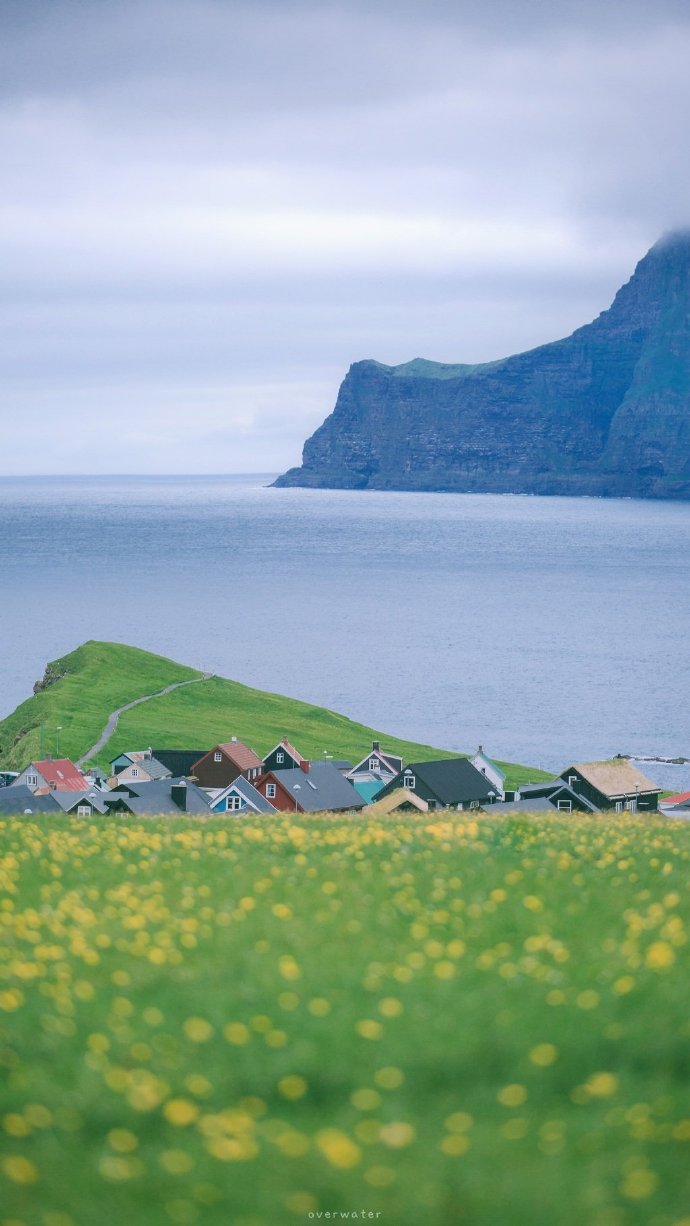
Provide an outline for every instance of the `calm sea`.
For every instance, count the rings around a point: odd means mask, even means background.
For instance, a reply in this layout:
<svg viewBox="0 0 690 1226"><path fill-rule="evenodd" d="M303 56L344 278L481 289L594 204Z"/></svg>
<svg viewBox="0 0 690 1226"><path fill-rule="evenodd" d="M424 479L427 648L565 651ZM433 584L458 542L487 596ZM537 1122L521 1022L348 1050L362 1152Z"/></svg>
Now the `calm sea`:
<svg viewBox="0 0 690 1226"><path fill-rule="evenodd" d="M246 683L331 707L381 729L432 744L466 750L481 742L491 754L556 770L574 761L624 752L690 756L688 704L690 580L690 504L477 495L272 490L269 477L153 478L0 479L0 715L27 697L47 662L89 638L125 641ZM664 776L671 786L690 779L688 768Z"/></svg>

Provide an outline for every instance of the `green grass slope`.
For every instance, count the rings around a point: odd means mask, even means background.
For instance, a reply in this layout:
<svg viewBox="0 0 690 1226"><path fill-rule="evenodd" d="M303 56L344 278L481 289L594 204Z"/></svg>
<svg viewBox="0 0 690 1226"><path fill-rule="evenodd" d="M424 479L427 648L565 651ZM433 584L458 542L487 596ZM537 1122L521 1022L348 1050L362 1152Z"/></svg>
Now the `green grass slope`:
<svg viewBox="0 0 690 1226"><path fill-rule="evenodd" d="M325 752L357 762L375 739L380 739L387 749L409 761L455 756L454 752L401 739L365 726L335 712L280 695L264 692L218 676L198 684L179 689L125 712L99 761L103 766L121 751L152 746L174 748L208 748L235 735L264 754L285 734L310 758L322 758ZM56 680L0 723L0 764L7 768L20 768L41 752L41 734L45 753L55 750L55 728L61 724L60 753L77 760L97 741L111 712L135 698L161 690L168 685L201 677L200 673L159 656L126 645L90 642L48 666L47 677ZM537 769L507 764L511 783L544 777Z"/></svg>
<svg viewBox="0 0 690 1226"><path fill-rule="evenodd" d="M88 641L69 654L47 665L44 681L47 687L24 702L10 715L0 722L0 764L7 769L19 769L33 759L55 753L57 726L61 727L59 738L60 755L77 759L95 743L112 711L132 700L161 689L170 684L202 676L197 671L164 658L126 645L94 641Z"/></svg>

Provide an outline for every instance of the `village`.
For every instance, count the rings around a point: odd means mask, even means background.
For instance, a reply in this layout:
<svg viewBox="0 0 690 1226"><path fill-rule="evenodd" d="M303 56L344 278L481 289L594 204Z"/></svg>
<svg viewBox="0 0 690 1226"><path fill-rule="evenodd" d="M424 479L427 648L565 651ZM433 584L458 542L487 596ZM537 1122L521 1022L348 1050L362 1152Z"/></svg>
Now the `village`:
<svg viewBox="0 0 690 1226"><path fill-rule="evenodd" d="M406 763L375 740L356 764L327 755L318 760L307 760L286 735L262 757L236 736L209 749L142 749L119 753L110 763L110 773L79 766L67 758L50 758L30 763L20 772L0 771L0 814L62 813L85 817L113 814L144 816L247 817L280 813L369 815L376 818L405 813L454 812L597 814L605 812L651 813L660 811L678 817L690 817L690 792L666 797L627 757L570 765L555 778L508 788L505 774L480 745L474 755Z"/></svg>

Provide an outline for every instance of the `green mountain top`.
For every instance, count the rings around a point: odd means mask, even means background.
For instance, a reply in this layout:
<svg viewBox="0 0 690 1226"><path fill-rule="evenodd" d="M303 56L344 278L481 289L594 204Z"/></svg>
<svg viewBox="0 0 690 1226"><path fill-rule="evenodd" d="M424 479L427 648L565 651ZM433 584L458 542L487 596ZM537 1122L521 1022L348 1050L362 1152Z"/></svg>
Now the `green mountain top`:
<svg viewBox="0 0 690 1226"><path fill-rule="evenodd" d="M150 747L185 748L210 747L235 735L263 755L286 734L307 758L318 759L327 754L359 762L376 738L385 749L409 761L456 756L453 752L403 740L358 723L338 713L297 700L258 690L221 677L205 677L201 672L135 647L91 640L60 659L49 664L33 695L0 723L0 768L21 769L31 760L55 754L59 727L59 754L75 761L85 755L100 737L112 712L128 703L182 682L198 681L141 703L121 715L116 729L97 760L102 767L122 751ZM543 771L501 762L512 785L545 777Z"/></svg>

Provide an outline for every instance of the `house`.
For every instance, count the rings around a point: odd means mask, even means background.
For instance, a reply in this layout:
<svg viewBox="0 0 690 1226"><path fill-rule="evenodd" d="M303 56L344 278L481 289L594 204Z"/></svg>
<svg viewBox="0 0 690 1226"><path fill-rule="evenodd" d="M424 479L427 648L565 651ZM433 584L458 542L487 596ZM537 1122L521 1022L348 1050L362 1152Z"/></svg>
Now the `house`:
<svg viewBox="0 0 690 1226"><path fill-rule="evenodd" d="M145 782L131 782L119 784L109 792L103 794L104 801L108 809L124 807L127 812L144 816L176 816L182 813L208 817L212 815L209 799L195 783L182 778L172 778Z"/></svg>
<svg viewBox="0 0 690 1226"><path fill-rule="evenodd" d="M283 737L279 743L263 758L264 772L274 770L297 769L301 767L302 763L306 760L290 742L287 737Z"/></svg>
<svg viewBox="0 0 690 1226"><path fill-rule="evenodd" d="M506 775L496 763L486 755L481 744L480 744L476 753L469 759L472 764L489 782L496 792L498 797L502 800L505 796L505 791Z"/></svg>
<svg viewBox="0 0 690 1226"><path fill-rule="evenodd" d="M501 814L522 813L554 813L555 807L549 798L541 796L528 799L514 799L509 801L499 802L490 806L490 812L492 816Z"/></svg>
<svg viewBox="0 0 690 1226"><path fill-rule="evenodd" d="M172 777L172 771L153 755L153 751L149 749L145 751L133 751L122 754L111 763L113 773L108 782L111 787L116 783L123 783L132 781L149 782Z"/></svg>
<svg viewBox="0 0 690 1226"><path fill-rule="evenodd" d="M40 813L47 813L60 814L62 811L56 799L56 792L52 791L38 794L33 792L28 786L22 784L0 789L0 815L11 816L19 816Z"/></svg>
<svg viewBox="0 0 690 1226"><path fill-rule="evenodd" d="M415 812L420 813L426 813L429 809L428 803L414 792L403 788L398 788L384 796L368 809L367 814L373 817L383 817L401 813Z"/></svg>
<svg viewBox="0 0 690 1226"><path fill-rule="evenodd" d="M325 753L323 760L331 763L343 775L347 777L353 768L352 762L346 759L336 759L327 753Z"/></svg>
<svg viewBox="0 0 690 1226"><path fill-rule="evenodd" d="M569 788L600 810L631 811L657 811L661 789L654 784L629 760L621 757L607 761L576 764L561 772L561 778Z"/></svg>
<svg viewBox="0 0 690 1226"><path fill-rule="evenodd" d="M690 792L686 791L668 796L659 801L659 807L662 812L672 816L690 816Z"/></svg>
<svg viewBox="0 0 690 1226"><path fill-rule="evenodd" d="M352 785L331 762L303 762L300 771L292 769L267 771L257 782L256 786L261 795L280 811L310 813L330 811L335 812L358 812L364 807L364 801Z"/></svg>
<svg viewBox="0 0 690 1226"><path fill-rule="evenodd" d="M371 749L365 757L347 772L346 776L360 794L367 804L371 804L385 786L394 780L403 767L403 759L399 756L381 750L381 746L379 740L373 740Z"/></svg>
<svg viewBox="0 0 690 1226"><path fill-rule="evenodd" d="M210 789L225 788L241 775L250 782L255 782L264 772L263 762L252 749L233 736L230 742L218 744L202 756L193 764L191 772L201 787Z"/></svg>
<svg viewBox="0 0 690 1226"><path fill-rule="evenodd" d="M8 786L13 783L18 777L19 772L11 771L0 771L0 788Z"/></svg>
<svg viewBox="0 0 690 1226"><path fill-rule="evenodd" d="M74 763L67 759L49 759L30 763L17 777L10 787L25 786L34 794L44 794L50 791L88 791L89 783Z"/></svg>
<svg viewBox="0 0 690 1226"><path fill-rule="evenodd" d="M429 809L452 808L459 810L476 809L493 803L498 794L489 782L471 763L466 757L412 763L402 769L391 782L376 797L377 802L400 787L413 792L427 802Z"/></svg>
<svg viewBox="0 0 690 1226"><path fill-rule="evenodd" d="M514 801L509 803L520 803L523 808L528 809L529 805L541 800L547 801L546 806L561 812L583 812L596 813L600 812L600 808L568 784L565 779L559 777L553 780L542 781L534 784L529 783L522 786L516 791Z"/></svg>
<svg viewBox="0 0 690 1226"><path fill-rule="evenodd" d="M214 813L249 814L253 813L274 814L277 809L250 783L240 776L225 789L210 799L210 804Z"/></svg>
<svg viewBox="0 0 690 1226"><path fill-rule="evenodd" d="M57 791L52 795L63 812L73 815L81 816L106 815L109 810L104 798L110 794L92 788L88 792Z"/></svg>
<svg viewBox="0 0 690 1226"><path fill-rule="evenodd" d="M170 771L171 776L186 777L193 775L193 767L198 760L203 757L206 751L202 749L191 750L187 749L160 749L152 748L151 753L154 758Z"/></svg>

